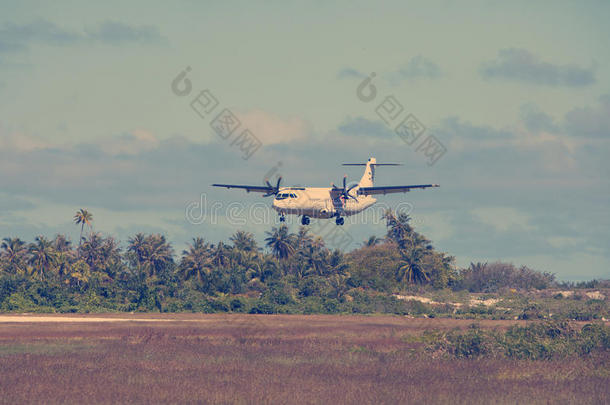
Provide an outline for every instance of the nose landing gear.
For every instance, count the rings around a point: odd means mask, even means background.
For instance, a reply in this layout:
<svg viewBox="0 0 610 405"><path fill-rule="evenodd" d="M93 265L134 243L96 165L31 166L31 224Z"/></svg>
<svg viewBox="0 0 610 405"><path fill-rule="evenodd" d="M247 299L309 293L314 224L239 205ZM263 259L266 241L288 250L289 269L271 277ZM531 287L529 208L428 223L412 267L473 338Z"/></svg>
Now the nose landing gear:
<svg viewBox="0 0 610 405"><path fill-rule="evenodd" d="M343 225L344 223L344 218L342 217L337 217L336 220L336 225Z"/></svg>
<svg viewBox="0 0 610 405"><path fill-rule="evenodd" d="M285 222L286 218L285 218L284 214L280 214L279 219L280 222Z"/></svg>
<svg viewBox="0 0 610 405"><path fill-rule="evenodd" d="M303 215L301 220L301 224L305 226L305 225L309 225L310 223L310 218L308 216L304 215Z"/></svg>

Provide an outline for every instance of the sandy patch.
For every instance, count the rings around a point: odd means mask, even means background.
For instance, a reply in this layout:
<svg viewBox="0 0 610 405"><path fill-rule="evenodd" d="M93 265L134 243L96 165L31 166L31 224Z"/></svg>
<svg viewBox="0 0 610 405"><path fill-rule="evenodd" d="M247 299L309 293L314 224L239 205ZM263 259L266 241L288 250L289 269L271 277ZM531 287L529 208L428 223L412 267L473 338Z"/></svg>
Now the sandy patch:
<svg viewBox="0 0 610 405"><path fill-rule="evenodd" d="M424 303L435 305L439 305L442 303L437 302L425 297L417 296L416 296L395 295L394 296L394 297L400 300L411 301L418 301Z"/></svg>
<svg viewBox="0 0 610 405"><path fill-rule="evenodd" d="M464 305L460 303L447 302L445 303L438 302L426 297L418 296L394 295L394 297L401 300L410 301L417 301L428 304L435 305L441 305L445 304L454 306L459 308ZM476 306L480 305L487 306L492 306L497 304L502 299L489 298L491 299L483 300L474 298L469 300L469 306Z"/></svg>
<svg viewBox="0 0 610 405"><path fill-rule="evenodd" d="M142 318L123 318L76 316L72 316L68 317L64 316L55 316L51 315L47 316L13 315L0 315L0 323L40 323L38 322L47 323L67 323L82 322L89 323L112 322L166 322L171 320L166 319Z"/></svg>
<svg viewBox="0 0 610 405"><path fill-rule="evenodd" d="M586 292L585 294L588 298L593 299L600 300L604 300L605 298L604 294L598 291L594 291L590 292Z"/></svg>
<svg viewBox="0 0 610 405"><path fill-rule="evenodd" d="M492 306L496 304L501 301L501 299L497 299L491 298L486 300L476 299L471 299L470 301L470 305L473 306L481 305L488 306Z"/></svg>

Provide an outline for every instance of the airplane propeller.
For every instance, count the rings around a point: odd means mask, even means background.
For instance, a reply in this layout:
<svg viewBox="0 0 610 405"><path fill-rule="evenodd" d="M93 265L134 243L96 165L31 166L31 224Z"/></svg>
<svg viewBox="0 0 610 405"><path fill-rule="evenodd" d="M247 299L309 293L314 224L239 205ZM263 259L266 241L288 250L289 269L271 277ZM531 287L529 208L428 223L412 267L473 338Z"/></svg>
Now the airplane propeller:
<svg viewBox="0 0 610 405"><path fill-rule="evenodd" d="M282 178L283 177L279 176L275 187L272 186L268 179L265 179L265 181L269 189L268 193L264 194L263 197L269 197L267 196L277 195L279 191L280 187L280 185Z"/></svg>
<svg viewBox="0 0 610 405"><path fill-rule="evenodd" d="M332 184L333 190L338 191L340 191L340 193L345 199L349 199L350 198L356 201L358 201L356 197L352 196L350 193L351 190L358 186L358 184L351 185L348 189L346 183L347 175L344 175L343 180L343 188L338 188L334 183Z"/></svg>

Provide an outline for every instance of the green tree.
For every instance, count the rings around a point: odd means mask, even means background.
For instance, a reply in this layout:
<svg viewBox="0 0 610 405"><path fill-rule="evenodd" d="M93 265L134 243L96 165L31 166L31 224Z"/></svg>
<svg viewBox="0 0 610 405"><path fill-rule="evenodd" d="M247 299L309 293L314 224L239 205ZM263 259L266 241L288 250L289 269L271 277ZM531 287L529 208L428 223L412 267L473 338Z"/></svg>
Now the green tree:
<svg viewBox="0 0 610 405"><path fill-rule="evenodd" d="M414 231L409 223L411 219L407 214L403 213L396 214L388 208L382 217L386 220L386 224L388 229L387 234L387 238L391 241L397 244L400 249L405 248L408 240Z"/></svg>
<svg viewBox="0 0 610 405"><path fill-rule="evenodd" d="M371 235L367 240L362 243L362 246L370 247L375 246L383 241L384 240L374 235Z"/></svg>
<svg viewBox="0 0 610 405"><path fill-rule="evenodd" d="M66 276L71 270L72 265L75 260L75 252L72 250L71 241L67 239L65 235L57 234L52 242L52 246L56 253L56 263L57 271L60 276Z"/></svg>
<svg viewBox="0 0 610 405"><path fill-rule="evenodd" d="M149 276L157 276L163 273L173 265L173 247L168 243L163 235L157 234L146 235L139 233L128 240L128 247L127 251L131 254L130 260L135 266L138 273L143 273Z"/></svg>
<svg viewBox="0 0 610 405"><path fill-rule="evenodd" d="M91 223L93 219L93 217L91 213L85 209L81 209L75 214L74 218L74 222L78 225L82 225L81 226L79 241L79 246L81 245L84 226L87 225L90 229L91 227Z"/></svg>
<svg viewBox="0 0 610 405"><path fill-rule="evenodd" d="M224 269L230 265L231 261L231 248L227 245L221 241L214 247L212 244L211 261L213 265L220 269Z"/></svg>
<svg viewBox="0 0 610 405"><path fill-rule="evenodd" d="M140 265L144 262L147 254L146 252L147 246L147 240L146 236L142 233L138 233L133 237L128 239L128 252L132 253L137 264Z"/></svg>
<svg viewBox="0 0 610 405"><path fill-rule="evenodd" d="M182 257L178 269L178 271L183 280L195 279L201 283L204 282L212 270L212 261L211 257L210 246L203 238L198 237L193 239L192 244L189 244L187 249L182 252Z"/></svg>
<svg viewBox="0 0 610 405"><path fill-rule="evenodd" d="M0 254L0 258L4 264L0 268L12 274L24 273L26 269L26 262L27 248L25 242L18 238L4 238L1 247L2 251Z"/></svg>
<svg viewBox="0 0 610 405"><path fill-rule="evenodd" d="M102 252L102 246L104 242L103 238L100 233L91 233L88 238L84 239L84 241L79 248L79 257L83 259L88 265L91 270L95 271L99 271L104 265L104 258Z"/></svg>
<svg viewBox="0 0 610 405"><path fill-rule="evenodd" d="M294 235L289 233L287 226L283 224L279 227L273 227L271 232L266 232L268 236L265 240L267 247L271 249L273 255L277 258L281 260L287 259L293 255L295 251L295 239Z"/></svg>
<svg viewBox="0 0 610 405"><path fill-rule="evenodd" d="M106 280L115 278L122 268L122 263L121 250L115 238L111 237L104 237L99 233L92 233L84 241L82 245L79 249L79 257L85 261L93 275Z"/></svg>
<svg viewBox="0 0 610 405"><path fill-rule="evenodd" d="M157 234L153 234L148 237L146 241L146 246L145 267L147 268L150 275L158 275L165 271L173 262L173 249L170 243L168 243L163 235Z"/></svg>
<svg viewBox="0 0 610 405"><path fill-rule="evenodd" d="M238 231L230 237L230 241L232 242L234 247L239 250L249 252L254 252L258 251L258 246L256 241L252 233L243 231Z"/></svg>
<svg viewBox="0 0 610 405"><path fill-rule="evenodd" d="M45 273L50 272L54 264L56 263L57 255L52 245L52 242L43 236L37 236L34 243L30 245L29 250L30 255L29 260L30 263L33 267L33 272L37 274L42 281L45 277Z"/></svg>
<svg viewBox="0 0 610 405"><path fill-rule="evenodd" d="M401 260L396 272L396 276L398 281L410 283L424 283L430 281L430 277L427 270L423 264L423 260L426 253L426 248L422 246L417 245L407 248L409 249L400 249Z"/></svg>

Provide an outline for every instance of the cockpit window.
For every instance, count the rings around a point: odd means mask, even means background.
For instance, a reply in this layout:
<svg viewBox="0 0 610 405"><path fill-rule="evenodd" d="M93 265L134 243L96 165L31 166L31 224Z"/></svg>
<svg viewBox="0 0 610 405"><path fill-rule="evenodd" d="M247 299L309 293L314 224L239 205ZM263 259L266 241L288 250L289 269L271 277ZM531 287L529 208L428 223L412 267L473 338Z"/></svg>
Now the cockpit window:
<svg viewBox="0 0 610 405"><path fill-rule="evenodd" d="M289 194L283 193L281 194L277 194L276 199L277 200L282 200L288 198Z"/></svg>

